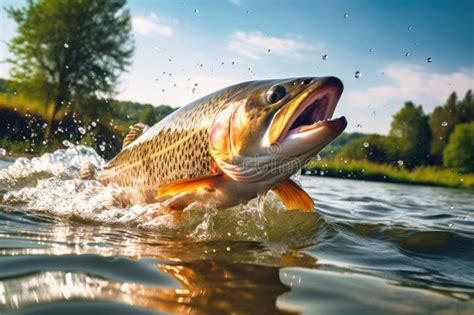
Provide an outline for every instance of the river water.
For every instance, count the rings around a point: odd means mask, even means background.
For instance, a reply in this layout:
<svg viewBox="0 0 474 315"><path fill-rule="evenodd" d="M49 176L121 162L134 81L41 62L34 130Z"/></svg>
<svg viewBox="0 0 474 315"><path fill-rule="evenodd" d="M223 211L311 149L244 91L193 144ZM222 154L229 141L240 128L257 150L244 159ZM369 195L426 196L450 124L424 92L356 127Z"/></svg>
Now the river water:
<svg viewBox="0 0 474 315"><path fill-rule="evenodd" d="M78 168L87 160L101 165L104 161L90 148L78 146L29 160L22 158L13 163L0 161L0 299L0 314L141 314L170 313L299 314L474 314L474 193L460 190L302 176L301 183L314 199L318 209L312 214L284 210L271 194L267 196L261 208L254 202L220 212L197 204L181 213L163 213L157 205L137 205L123 209L115 201L117 196L132 193L119 187L105 187L94 181L77 180Z"/></svg>

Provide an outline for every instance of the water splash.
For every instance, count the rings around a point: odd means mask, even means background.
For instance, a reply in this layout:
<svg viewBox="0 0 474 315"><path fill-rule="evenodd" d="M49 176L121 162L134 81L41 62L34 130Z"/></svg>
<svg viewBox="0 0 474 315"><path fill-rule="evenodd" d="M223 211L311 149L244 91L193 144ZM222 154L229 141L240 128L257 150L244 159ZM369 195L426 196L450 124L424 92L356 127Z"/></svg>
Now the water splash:
<svg viewBox="0 0 474 315"><path fill-rule="evenodd" d="M290 215L273 194L262 195L247 204L223 210L218 210L202 203L193 203L181 212L169 212L165 203L123 205L120 200L132 199L139 193L135 189L121 187L113 184L105 186L100 182L92 180L85 181L78 178L80 168L88 161L101 168L106 162L91 148L83 145L63 149L32 159L20 158L7 169L0 170L0 189L4 188L5 194L0 196L0 203L10 208L21 208L29 212L54 217L84 221L104 225L133 227L146 230L151 230L178 239L209 240L226 240L265 241L292 238L293 227L303 220L309 223L300 232L313 235L315 226L320 217L315 213L306 213L294 212Z"/></svg>

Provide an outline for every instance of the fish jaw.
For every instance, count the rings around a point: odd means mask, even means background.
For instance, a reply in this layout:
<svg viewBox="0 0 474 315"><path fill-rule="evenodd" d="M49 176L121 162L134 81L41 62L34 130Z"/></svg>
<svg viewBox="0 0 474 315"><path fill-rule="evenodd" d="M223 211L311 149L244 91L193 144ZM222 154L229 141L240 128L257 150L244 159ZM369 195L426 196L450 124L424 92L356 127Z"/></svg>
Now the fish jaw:
<svg viewBox="0 0 474 315"><path fill-rule="evenodd" d="M325 124L325 122L330 120L335 110L338 101L342 93L343 89L342 83L338 78L332 77L328 77L316 80L313 84L296 96L275 114L263 140L265 146L280 145L288 139L297 134L304 133L307 131L326 127L333 129L337 133L336 136L346 127L341 118L340 124ZM338 127L343 127L338 134Z"/></svg>

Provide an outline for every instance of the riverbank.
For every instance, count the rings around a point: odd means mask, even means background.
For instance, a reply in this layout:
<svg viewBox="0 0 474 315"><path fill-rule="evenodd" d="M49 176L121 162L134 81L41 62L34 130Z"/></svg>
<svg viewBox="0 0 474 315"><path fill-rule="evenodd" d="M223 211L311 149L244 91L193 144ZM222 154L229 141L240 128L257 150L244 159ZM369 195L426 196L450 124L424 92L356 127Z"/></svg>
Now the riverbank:
<svg viewBox="0 0 474 315"><path fill-rule="evenodd" d="M421 167L414 170L410 171L402 167L397 167L390 165L373 163L365 161L350 161L324 160L314 160L309 162L304 170L308 174L319 176L324 176L349 179L358 179L370 181L401 183L419 185L427 185L474 190L474 174L460 174L452 170L445 169L434 167Z"/></svg>

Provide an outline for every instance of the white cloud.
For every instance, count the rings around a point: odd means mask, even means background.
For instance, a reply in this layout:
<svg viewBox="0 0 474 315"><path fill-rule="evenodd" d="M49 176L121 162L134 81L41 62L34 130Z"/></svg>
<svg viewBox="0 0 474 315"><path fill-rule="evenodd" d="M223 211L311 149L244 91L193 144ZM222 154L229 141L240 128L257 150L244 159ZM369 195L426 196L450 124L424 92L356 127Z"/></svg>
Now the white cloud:
<svg viewBox="0 0 474 315"><path fill-rule="evenodd" d="M349 91L346 95L346 102L351 105L358 106L365 106L369 104L376 106L403 104L404 101L409 100L424 105L425 111L432 109L435 106L443 103L452 91L455 91L462 97L467 90L474 88L474 78L471 72L462 70L455 72L445 74L429 71L426 67L410 64L392 64L381 70L388 79L389 83L371 87L362 91Z"/></svg>
<svg viewBox="0 0 474 315"><path fill-rule="evenodd" d="M262 32L258 31L250 32L237 31L232 33L227 48L232 51L251 59L257 60L268 54L284 57L302 57L303 53L310 51L316 51L322 49L323 44L319 44L317 47L304 42L301 36L288 37L286 38L269 36L265 36Z"/></svg>
<svg viewBox="0 0 474 315"><path fill-rule="evenodd" d="M405 101L409 100L422 105L425 113L430 113L435 106L444 104L451 92L455 91L462 98L468 89L474 89L474 79L473 72L468 70L461 70L445 74L429 70L429 66L422 66L411 64L397 64L389 65L378 71L383 71L388 82L360 90L352 90L348 87L341 100L343 106L338 106L337 112L348 116L349 124L348 130L353 131L386 133L389 129L393 114L401 108Z"/></svg>
<svg viewBox="0 0 474 315"><path fill-rule="evenodd" d="M148 16L137 16L132 18L132 24L134 32L138 34L149 35L158 35L167 37L171 37L174 33L174 29L170 26L177 23L177 20L162 17L158 17L155 13L152 13Z"/></svg>

